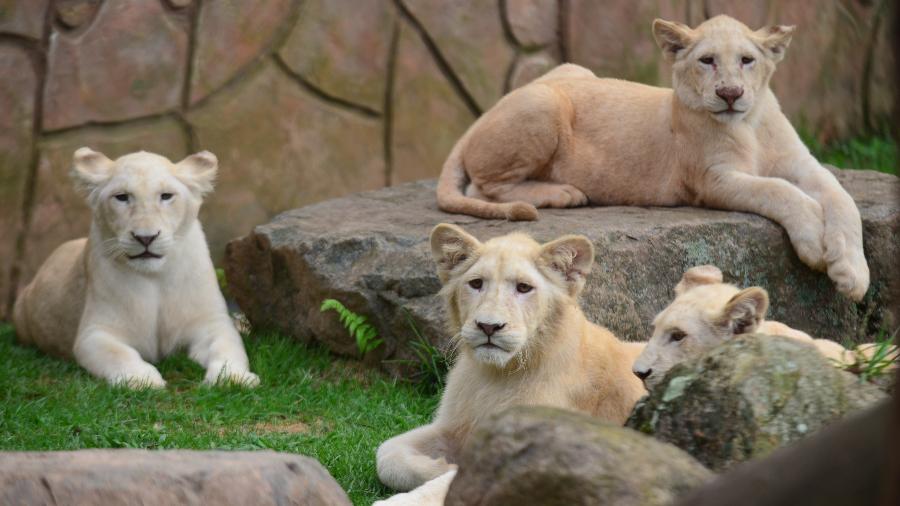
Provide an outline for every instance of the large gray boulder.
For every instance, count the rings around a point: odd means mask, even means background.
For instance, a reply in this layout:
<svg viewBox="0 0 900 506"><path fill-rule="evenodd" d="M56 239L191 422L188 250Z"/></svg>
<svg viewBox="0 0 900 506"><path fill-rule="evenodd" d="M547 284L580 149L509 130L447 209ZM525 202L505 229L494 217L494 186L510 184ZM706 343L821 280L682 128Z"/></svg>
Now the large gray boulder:
<svg viewBox="0 0 900 506"><path fill-rule="evenodd" d="M347 506L351 504L345 492L322 466L312 458L268 451L249 452L201 451L82 450L66 452L0 452L0 504L9 506L20 505L56 504L78 506L123 504L174 505L246 505Z"/></svg>
<svg viewBox="0 0 900 506"><path fill-rule="evenodd" d="M887 397L881 390L832 365L808 343L784 337L753 334L737 337L699 357L673 367L650 394L637 403L626 425L683 449L713 470L722 470L736 463L766 455L779 448L801 439L848 414L870 406Z"/></svg>
<svg viewBox="0 0 900 506"><path fill-rule="evenodd" d="M711 478L712 474L688 454L671 445L662 443L629 429L601 422L587 415L546 407L515 407L490 418L475 433L461 456L458 473L451 485L445 504L449 506L481 505L552 506L604 505L609 506L650 506L668 504L674 499Z"/></svg>
<svg viewBox="0 0 900 506"><path fill-rule="evenodd" d="M543 242L568 233L586 234L596 245L596 264L581 301L590 320L603 324L625 340L647 340L653 316L673 299L673 288L688 267L712 263L721 268L727 280L742 285L759 285L768 289L771 299L771 317L826 339L857 341L877 331L886 320L900 316L900 251L900 179L871 171L837 171L837 176L855 199L863 218L872 285L863 303L857 304L837 293L827 275L809 269L797 258L782 227L757 215L686 207L672 208L615 207L540 210L540 221L514 223L447 214L437 210L434 194L435 181L422 181L332 200L286 212L228 245L225 266L231 292L254 326L279 331L305 341L318 340L337 353L356 355L356 344L339 325L335 314L318 312L323 298L338 298L354 311L369 316L386 342L372 359L410 357L408 341L414 338L406 313L424 335L435 344L444 343L443 310L437 293L440 287L427 243L430 229L440 222L458 223L481 239L523 229Z"/></svg>

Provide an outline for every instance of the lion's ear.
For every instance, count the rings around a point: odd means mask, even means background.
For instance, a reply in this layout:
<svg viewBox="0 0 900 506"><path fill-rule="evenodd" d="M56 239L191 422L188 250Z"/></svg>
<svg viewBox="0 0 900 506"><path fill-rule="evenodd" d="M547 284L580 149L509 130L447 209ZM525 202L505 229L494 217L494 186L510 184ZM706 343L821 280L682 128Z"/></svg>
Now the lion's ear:
<svg viewBox="0 0 900 506"><path fill-rule="evenodd" d="M568 286L570 295L577 295L582 289L594 262L594 247L590 240L583 236L577 235L568 235L555 240L542 246L540 257L543 263L553 271L560 275Z"/></svg>
<svg viewBox="0 0 900 506"><path fill-rule="evenodd" d="M481 244L477 239L456 225L443 223L436 226L431 233L430 242L433 259L437 265L437 273L442 283L446 283L455 269L461 264L475 257Z"/></svg>
<svg viewBox="0 0 900 506"><path fill-rule="evenodd" d="M674 289L676 296L680 295L694 287L707 284L721 283L723 280L722 272L716 267L712 265L702 265L690 268L684 273L681 279Z"/></svg>
<svg viewBox="0 0 900 506"><path fill-rule="evenodd" d="M751 287L741 291L732 297L726 305L719 319L719 324L735 334L753 333L765 317L769 303L767 291L759 287Z"/></svg>
<svg viewBox="0 0 900 506"><path fill-rule="evenodd" d="M114 162L107 157L102 153L93 150L87 147L81 147L73 154L73 168L71 172L71 176L75 183L77 188L86 196L90 195L96 188L106 182L111 177Z"/></svg>
<svg viewBox="0 0 900 506"><path fill-rule="evenodd" d="M792 35L796 28L795 26L777 25L773 25L757 30L754 34L771 59L777 63L781 61L792 39Z"/></svg>
<svg viewBox="0 0 900 506"><path fill-rule="evenodd" d="M202 151L189 156L176 164L176 176L194 193L200 197L212 192L217 173L218 165L217 157L212 153L208 151Z"/></svg>
<svg viewBox="0 0 900 506"><path fill-rule="evenodd" d="M654 37L658 45L664 52L669 61L673 61L679 52L690 46L695 41L695 35L693 30L689 27L680 23L663 20L656 18L652 24L652 29Z"/></svg>

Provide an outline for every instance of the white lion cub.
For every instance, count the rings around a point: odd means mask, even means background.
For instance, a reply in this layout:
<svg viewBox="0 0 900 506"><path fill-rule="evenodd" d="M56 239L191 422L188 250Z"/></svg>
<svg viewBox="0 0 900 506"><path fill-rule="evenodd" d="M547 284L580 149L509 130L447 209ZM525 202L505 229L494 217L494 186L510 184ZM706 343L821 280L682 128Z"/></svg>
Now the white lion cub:
<svg viewBox="0 0 900 506"><path fill-rule="evenodd" d="M454 147L444 165L436 191L441 210L489 218L536 220L538 207L569 207L585 205L698 206L756 213L783 225L800 259L812 268L827 272L840 292L859 302L871 283L863 248L863 230L857 205L835 177L812 156L782 111L768 83L790 44L794 26L770 26L755 31L727 16L715 16L695 28L658 19L653 22L653 34L672 66L673 90L595 76L590 70L567 63L505 96L475 122Z"/></svg>
<svg viewBox="0 0 900 506"><path fill-rule="evenodd" d="M676 299L660 312L653 321L654 331L646 347L634 363L633 372L649 389L658 384L673 366L687 359L698 356L738 334L757 333L783 336L809 342L823 355L838 366L849 366L855 364L859 354L870 359L875 347L872 343L860 345L855 352L846 349L836 342L824 339L814 339L805 333L778 322L764 320L769 304L768 293L760 287L752 287L741 290L733 285L724 283L722 273L716 266L704 265L687 270L675 288ZM889 354L896 360L897 351L893 350Z"/></svg>
<svg viewBox="0 0 900 506"><path fill-rule="evenodd" d="M377 471L382 482L393 489L413 492L397 495L381 504L441 505L457 468L454 463L477 423L492 414L514 405L548 405L586 412L613 423L623 424L636 401L646 393L640 381L631 374L631 364L643 347L643 343L621 343L610 331L589 322L579 307L577 300L594 260L594 246L585 236L565 236L542 246L524 234L510 234L482 243L455 225L440 224L431 233L431 250L438 267L451 332L459 342L459 356L448 377L446 388L433 422L388 440L377 451Z"/></svg>
<svg viewBox="0 0 900 506"><path fill-rule="evenodd" d="M102 154L85 147L75 151L72 178L88 199L93 218L88 237L66 242L53 252L15 303L13 320L20 343L35 345L46 352L75 360L92 374L113 383L121 383L131 387L163 387L166 383L152 363L185 346L191 358L206 368L205 382L232 381L255 387L260 379L249 371L244 345L230 318L218 285L201 225L197 218L204 194L210 193L217 170L217 158L210 152L197 153L176 164L161 156L143 151L111 160Z"/></svg>

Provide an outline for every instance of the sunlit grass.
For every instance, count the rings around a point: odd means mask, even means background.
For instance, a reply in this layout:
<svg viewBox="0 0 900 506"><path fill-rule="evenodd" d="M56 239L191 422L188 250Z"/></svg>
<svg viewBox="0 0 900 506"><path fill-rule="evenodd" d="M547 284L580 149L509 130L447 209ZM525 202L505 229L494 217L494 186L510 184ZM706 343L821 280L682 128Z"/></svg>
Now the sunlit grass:
<svg viewBox="0 0 900 506"><path fill-rule="evenodd" d="M85 448L222 449L246 450L266 449L303 454L318 459L346 490L355 504L368 504L390 493L376 478L374 453L379 443L396 434L427 422L436 405L437 397L423 394L421 390L362 367L359 363L335 358L322 349L305 346L281 336L255 336L245 340L252 370L261 376L261 386L251 390L237 387L213 388L202 386L203 370L183 355L172 356L159 366L169 386L161 391L134 391L111 387L89 375L74 363L50 358L33 349L15 345L12 328L0 324L0 450L69 450Z"/></svg>

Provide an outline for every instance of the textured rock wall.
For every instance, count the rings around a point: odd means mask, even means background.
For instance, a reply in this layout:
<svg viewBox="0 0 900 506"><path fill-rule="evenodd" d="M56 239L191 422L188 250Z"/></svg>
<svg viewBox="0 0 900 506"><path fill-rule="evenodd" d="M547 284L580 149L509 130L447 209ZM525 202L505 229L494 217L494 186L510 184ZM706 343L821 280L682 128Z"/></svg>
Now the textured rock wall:
<svg viewBox="0 0 900 506"><path fill-rule="evenodd" d="M0 0L0 211L0 318L4 317L16 292L56 244L85 234L90 214L68 185L70 152L85 144L114 157L143 147L176 158L204 148L216 152L221 162L221 182L202 212L214 256L220 259L226 242L282 211L340 195L436 175L449 148L468 125L502 95L565 60L587 65L601 75L665 84L669 77L650 35L650 20L659 16L695 24L712 15L730 12L754 26L775 21L801 26L773 84L787 113L825 138L865 129L890 109L892 57L886 46L885 0L400 0Z"/></svg>

